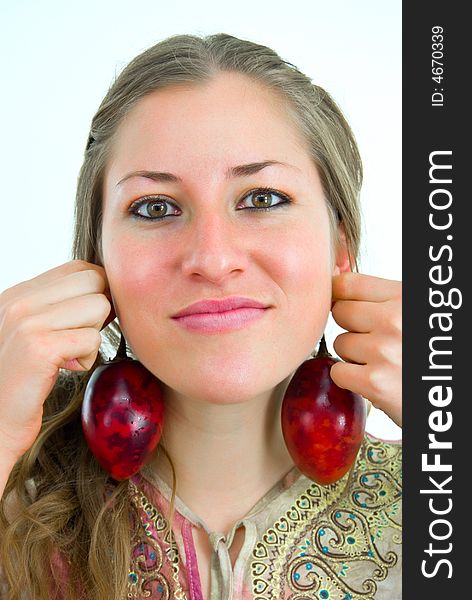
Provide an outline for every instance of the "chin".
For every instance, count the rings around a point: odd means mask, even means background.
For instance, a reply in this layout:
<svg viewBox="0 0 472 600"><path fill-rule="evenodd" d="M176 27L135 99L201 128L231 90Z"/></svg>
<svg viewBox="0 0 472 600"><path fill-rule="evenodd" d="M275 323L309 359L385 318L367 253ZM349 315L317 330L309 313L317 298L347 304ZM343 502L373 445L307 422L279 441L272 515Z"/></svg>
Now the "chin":
<svg viewBox="0 0 472 600"><path fill-rule="evenodd" d="M315 334L309 335L309 326L297 340L285 330L279 335L272 335L265 338L249 336L247 341L237 343L216 337L205 344L200 342L183 346L170 340L166 345L161 336L159 345L145 344L142 338L137 340L135 351L141 361L164 385L166 394L170 397L175 394L211 404L220 405L243 403L269 392L289 377L308 357L312 351L316 341Z"/></svg>
<svg viewBox="0 0 472 600"><path fill-rule="evenodd" d="M185 382L179 381L164 384L166 395L178 394L190 398L195 401L218 405L226 405L244 403L261 394L265 393L275 386L270 382L249 381L247 378L240 380L233 376L214 377L212 381L200 375L194 377L190 376L186 377Z"/></svg>
<svg viewBox="0 0 472 600"><path fill-rule="evenodd" d="M276 365L267 364L261 365L259 361L250 366L245 363L236 365L227 364L225 368L214 369L209 367L205 368L187 370L183 379L182 372L168 373L164 384L166 396L170 398L175 394L200 402L218 405L229 405L246 403L252 401L259 396L267 396L278 386L287 382L298 365L291 366L282 361Z"/></svg>

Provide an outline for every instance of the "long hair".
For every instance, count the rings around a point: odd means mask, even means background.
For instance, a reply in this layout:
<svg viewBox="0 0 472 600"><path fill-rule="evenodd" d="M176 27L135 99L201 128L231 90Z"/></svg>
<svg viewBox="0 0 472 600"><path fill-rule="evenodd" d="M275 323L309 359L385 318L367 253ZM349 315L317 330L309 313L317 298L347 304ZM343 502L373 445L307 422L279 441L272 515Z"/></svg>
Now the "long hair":
<svg viewBox="0 0 472 600"><path fill-rule="evenodd" d="M86 445L81 428L80 409L86 384L93 372L107 358L102 347L92 368L86 373L61 372L54 388L45 402L42 429L34 444L16 464L9 478L0 507L0 560L7 589L3 597L9 600L20 599L51 600L49 573L55 574L50 555L58 551L65 557L69 566L69 576L62 589L63 598L76 598L79 587L87 599L125 598L131 551L130 502L127 482L115 482L99 466ZM75 224L72 257L101 265L102 191L104 172L116 132L125 115L145 96L157 90L175 86L204 85L222 72L237 72L268 88L281 99L294 125L305 140L311 157L319 172L328 208L334 239L340 223L343 227L351 264L357 267L360 238L359 194L362 181L362 164L352 131L330 95L270 48L223 33L202 37L191 35L175 35L156 44L133 59L114 81L93 118L78 179L75 209ZM119 325L115 320L102 332L104 344L117 346L120 334ZM8 515L7 502L14 498L15 515Z"/></svg>

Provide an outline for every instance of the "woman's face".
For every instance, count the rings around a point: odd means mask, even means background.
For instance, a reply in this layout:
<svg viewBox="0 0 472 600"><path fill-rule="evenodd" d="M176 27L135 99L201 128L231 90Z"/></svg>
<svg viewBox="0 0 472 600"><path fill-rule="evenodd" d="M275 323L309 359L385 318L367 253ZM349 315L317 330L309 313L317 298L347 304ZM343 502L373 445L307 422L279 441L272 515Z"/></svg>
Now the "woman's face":
<svg viewBox="0 0 472 600"><path fill-rule="evenodd" d="M144 98L132 109L119 128L105 176L102 241L103 259L119 322L126 338L138 359L175 393L216 403L236 403L267 392L286 378L306 359L324 330L331 303L331 278L346 262L346 252L333 253L328 213L318 173L309 157L307 149L276 96L239 74L225 73L203 86L159 90ZM222 331L193 329L173 315L188 305L204 299L218 299L239 295L261 302L266 309L254 312L259 318ZM282 163L261 168L231 173L234 167L271 160ZM166 172L172 176L129 175L137 171ZM270 187L275 191L254 193L262 187ZM264 211L265 204L275 207Z"/></svg>

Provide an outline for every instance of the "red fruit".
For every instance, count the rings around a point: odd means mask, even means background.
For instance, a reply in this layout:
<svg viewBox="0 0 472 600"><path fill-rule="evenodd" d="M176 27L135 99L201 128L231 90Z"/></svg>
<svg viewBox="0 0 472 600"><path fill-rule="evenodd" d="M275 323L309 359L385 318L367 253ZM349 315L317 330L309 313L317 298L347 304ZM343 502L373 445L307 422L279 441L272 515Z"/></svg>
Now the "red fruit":
<svg viewBox="0 0 472 600"><path fill-rule="evenodd" d="M287 448L292 458L302 473L319 484L329 484L338 480L351 468L364 438L366 415L366 404L364 399L359 395L337 386L330 377L330 367L339 360L334 358L327 352L323 335L317 356L302 363L293 376L287 388L282 405L282 430Z"/></svg>
<svg viewBox="0 0 472 600"><path fill-rule="evenodd" d="M140 470L150 458L159 441L162 431L164 412L163 394L158 379L139 362L126 356L126 346L123 336L119 348L114 360L98 367L92 375L87 385L82 406L82 425L86 441L97 460L106 471L116 480L127 479Z"/></svg>

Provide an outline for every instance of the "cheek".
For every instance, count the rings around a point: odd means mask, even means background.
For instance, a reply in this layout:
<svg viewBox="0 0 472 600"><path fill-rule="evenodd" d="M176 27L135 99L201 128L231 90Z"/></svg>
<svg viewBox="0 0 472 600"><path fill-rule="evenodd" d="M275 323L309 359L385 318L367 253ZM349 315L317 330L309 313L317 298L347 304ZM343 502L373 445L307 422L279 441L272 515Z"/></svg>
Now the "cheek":
<svg viewBox="0 0 472 600"><path fill-rule="evenodd" d="M277 246L277 259L274 263L274 268L278 270L274 275L278 280L286 295L289 310L301 310L306 307L306 314L317 314L324 313L327 305L329 310L331 298L331 284L333 267L330 249L330 240L325 231L318 231L313 228L299 228L296 236L288 235Z"/></svg>
<svg viewBox="0 0 472 600"><path fill-rule="evenodd" d="M280 315L276 324L271 342L271 351L283 357L280 370L292 360L291 369L295 368L312 353L325 328L331 306L333 262L329 230L314 225L312 220L286 231L272 247L272 259L266 254L265 271L270 273L271 279L279 286L281 305Z"/></svg>
<svg viewBox="0 0 472 600"><path fill-rule="evenodd" d="M141 241L122 235L119 239L111 240L103 249L104 264L119 321L126 327L126 323L138 319L141 326L147 321L154 321L162 309L160 298L164 299L167 282L164 275L168 258L171 259L169 250L158 248L150 244L145 245Z"/></svg>

